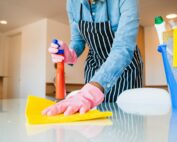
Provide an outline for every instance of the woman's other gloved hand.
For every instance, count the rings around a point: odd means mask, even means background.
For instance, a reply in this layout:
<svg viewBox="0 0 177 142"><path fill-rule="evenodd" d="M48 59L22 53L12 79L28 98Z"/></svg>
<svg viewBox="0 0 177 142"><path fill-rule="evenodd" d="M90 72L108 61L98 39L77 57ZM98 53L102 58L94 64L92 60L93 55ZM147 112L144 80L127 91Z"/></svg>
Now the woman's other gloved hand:
<svg viewBox="0 0 177 142"><path fill-rule="evenodd" d="M77 59L77 56L74 50L69 48L66 43L62 42L64 41L59 41L60 46L61 46L60 48L64 49L64 57L60 55L57 54L59 49L57 44L51 43L51 45L48 49L49 53L51 53L52 61L55 63L62 62L64 59L64 62L68 64L72 64L76 63Z"/></svg>
<svg viewBox="0 0 177 142"><path fill-rule="evenodd" d="M65 100L61 101L56 104L45 109L42 113L44 115L52 116L58 114L64 113L64 115L70 115L79 112L82 114L85 113L96 106L103 102L104 98L104 95L100 89L93 85L89 83L88 83L80 90L79 90L77 94L72 96L67 97Z"/></svg>

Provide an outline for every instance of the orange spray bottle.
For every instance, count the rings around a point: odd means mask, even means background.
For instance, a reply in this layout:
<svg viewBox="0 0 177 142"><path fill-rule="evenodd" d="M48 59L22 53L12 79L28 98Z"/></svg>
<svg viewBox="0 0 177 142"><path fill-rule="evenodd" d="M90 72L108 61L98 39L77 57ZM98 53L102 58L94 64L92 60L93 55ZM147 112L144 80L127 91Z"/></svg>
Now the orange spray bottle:
<svg viewBox="0 0 177 142"><path fill-rule="evenodd" d="M61 100L65 98L65 84L64 69L64 61L60 62L57 63L56 76L56 94L55 98L58 100ZM64 56L64 49L62 49L58 41L59 40L54 39L53 42L53 43L58 45L59 50L58 53L55 53L60 55L63 56Z"/></svg>

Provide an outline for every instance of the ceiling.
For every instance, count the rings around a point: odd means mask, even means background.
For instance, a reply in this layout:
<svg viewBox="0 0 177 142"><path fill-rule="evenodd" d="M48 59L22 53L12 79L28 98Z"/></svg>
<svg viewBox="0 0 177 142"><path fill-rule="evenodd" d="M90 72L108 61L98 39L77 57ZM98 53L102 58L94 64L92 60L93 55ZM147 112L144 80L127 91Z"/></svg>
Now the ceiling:
<svg viewBox="0 0 177 142"><path fill-rule="evenodd" d="M44 18L48 18L59 21L63 23L68 23L66 11L66 0L0 0L0 20L7 20L9 24L5 25L0 25L0 31L1 33L6 32L15 28L17 28ZM153 20L156 15L161 15L165 17L167 14L172 13L177 13L177 0L139 0L140 16L140 24L144 26L154 25L153 24Z"/></svg>

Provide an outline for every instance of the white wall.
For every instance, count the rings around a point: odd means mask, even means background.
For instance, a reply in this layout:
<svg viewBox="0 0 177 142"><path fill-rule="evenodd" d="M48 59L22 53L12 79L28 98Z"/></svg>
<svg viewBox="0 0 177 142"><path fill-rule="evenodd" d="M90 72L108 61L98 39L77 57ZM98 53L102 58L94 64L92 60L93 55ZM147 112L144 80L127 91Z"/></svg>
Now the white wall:
<svg viewBox="0 0 177 142"><path fill-rule="evenodd" d="M2 38L2 35L0 35L0 76L3 76L3 56L4 58L3 53Z"/></svg>
<svg viewBox="0 0 177 142"><path fill-rule="evenodd" d="M46 63L45 65L46 60L47 40L47 21L48 20L45 19L41 20L31 24L18 29L16 29L7 33L5 33L6 36L10 36L14 34L21 33L21 42L22 40L21 47L21 71L20 80L21 78L20 87L20 92L19 96L21 97L25 97L28 95L32 95L45 96L45 80L46 82L45 73L45 69Z"/></svg>
<svg viewBox="0 0 177 142"><path fill-rule="evenodd" d="M10 98L15 98L19 96L20 92L20 82L21 68L20 63L21 65L21 33L16 34L11 36L9 36L9 50L8 55L9 59L8 64L8 90L7 90L8 92L7 97Z"/></svg>
<svg viewBox="0 0 177 142"><path fill-rule="evenodd" d="M154 26L148 26L150 27L145 27L145 85L151 85L149 86L158 85L166 85L166 80L164 70L162 59L162 58L161 54L157 51L158 41L157 35L155 30Z"/></svg>
<svg viewBox="0 0 177 142"><path fill-rule="evenodd" d="M81 57L78 59L77 63L73 66L71 66L65 65L65 79L66 83L84 84L84 62L87 55L88 50L85 50ZM63 23L56 22L52 20L48 20L47 25L47 38L48 44L46 45L50 46L51 41L55 38L62 40L68 44L69 46L70 38L70 29L69 25L61 24ZM46 71L46 81L49 82L53 82L53 77L54 79L55 73L54 65L52 62L49 54L47 53Z"/></svg>
<svg viewBox="0 0 177 142"><path fill-rule="evenodd" d="M7 65L8 59L8 48L7 47L9 43L8 42L8 37L7 37L4 35L0 35L0 76L4 76L3 77L8 75L8 63Z"/></svg>
<svg viewBox="0 0 177 142"><path fill-rule="evenodd" d="M47 44L46 37L46 31L47 23L46 19L39 21L24 28L22 32L22 48L21 55L22 53L21 62L21 95L27 95L32 94L34 95L45 96L45 74L46 48L47 50L46 42Z"/></svg>
<svg viewBox="0 0 177 142"><path fill-rule="evenodd" d="M2 91L3 95L2 98L7 98L8 90L8 48L7 48L9 43L8 42L9 40L7 36L6 38L6 36L2 34L1 36L0 34L0 55L1 53L0 58L0 75L2 78L2 85L1 83Z"/></svg>

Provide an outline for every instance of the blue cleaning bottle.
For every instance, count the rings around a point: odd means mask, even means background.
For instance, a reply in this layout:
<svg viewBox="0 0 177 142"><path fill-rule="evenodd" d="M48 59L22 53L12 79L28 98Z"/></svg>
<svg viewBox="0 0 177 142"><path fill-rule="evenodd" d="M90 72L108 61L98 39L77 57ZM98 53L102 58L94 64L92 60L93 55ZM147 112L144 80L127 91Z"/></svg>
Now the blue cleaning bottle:
<svg viewBox="0 0 177 142"><path fill-rule="evenodd" d="M170 91L172 106L173 108L177 108L177 81L176 81L171 68L167 57L167 53L166 48L168 47L164 44L160 45L159 44L158 50L162 55L164 67L165 68L165 72L168 85L169 91Z"/></svg>
<svg viewBox="0 0 177 142"><path fill-rule="evenodd" d="M163 32L167 31L166 30L165 25L165 23L162 17L160 16L159 16L155 18L155 25L158 35L159 39L159 43L158 50L162 55L163 62L165 70L166 77L168 85L169 90L171 97L172 106L173 108L177 108L177 81L176 81L170 65L168 60L167 53L167 46L168 45L164 44L163 39Z"/></svg>

